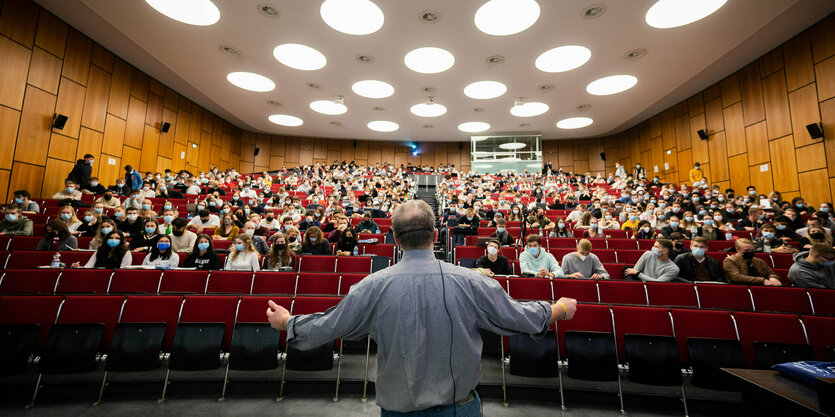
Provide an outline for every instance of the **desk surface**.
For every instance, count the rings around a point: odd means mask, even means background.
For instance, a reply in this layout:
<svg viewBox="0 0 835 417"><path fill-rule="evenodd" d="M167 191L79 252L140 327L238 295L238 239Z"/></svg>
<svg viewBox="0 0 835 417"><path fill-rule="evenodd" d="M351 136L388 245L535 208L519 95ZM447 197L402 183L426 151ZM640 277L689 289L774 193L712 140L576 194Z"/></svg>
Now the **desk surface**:
<svg viewBox="0 0 835 417"><path fill-rule="evenodd" d="M759 391L764 391L780 398L787 403L791 403L791 406L805 408L809 412L824 415L820 410L817 393L814 387L809 386L793 379L780 375L777 371L769 370L745 369L721 368L726 372L738 379L753 386Z"/></svg>

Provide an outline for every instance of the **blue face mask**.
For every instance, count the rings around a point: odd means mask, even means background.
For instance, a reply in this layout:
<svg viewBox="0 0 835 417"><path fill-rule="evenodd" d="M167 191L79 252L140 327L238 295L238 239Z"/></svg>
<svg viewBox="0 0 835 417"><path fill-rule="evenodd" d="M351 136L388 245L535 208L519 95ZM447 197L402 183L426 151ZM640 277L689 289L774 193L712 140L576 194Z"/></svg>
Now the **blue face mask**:
<svg viewBox="0 0 835 417"><path fill-rule="evenodd" d="M693 217L687 216L689 217L685 217L685 221L690 222L694 221L693 220Z"/></svg>
<svg viewBox="0 0 835 417"><path fill-rule="evenodd" d="M651 253L655 256L658 257L661 255L661 251L656 247L652 247L651 249Z"/></svg>
<svg viewBox="0 0 835 417"><path fill-rule="evenodd" d="M65 220L69 220L72 216L72 214L67 213L63 213L60 215L61 219Z"/></svg>
<svg viewBox="0 0 835 417"><path fill-rule="evenodd" d="M66 191L69 193L71 193L76 190L74 189L76 188L68 186L67 188L66 186Z"/></svg>
<svg viewBox="0 0 835 417"><path fill-rule="evenodd" d="M113 215L116 219L121 218L124 216L124 213L119 211L120 212L114 212Z"/></svg>
<svg viewBox="0 0 835 417"><path fill-rule="evenodd" d="M207 242L200 242L202 243L198 243L197 246L200 251L205 251L209 248L210 244Z"/></svg>
<svg viewBox="0 0 835 417"><path fill-rule="evenodd" d="M19 204L23 204L24 201L23 198L16 198L14 199L15 203ZM823 211L822 209L821 211Z"/></svg>
<svg viewBox="0 0 835 417"><path fill-rule="evenodd" d="M119 239L109 239L107 242L108 246L109 246L112 248L114 248L120 245L121 244L121 240Z"/></svg>
<svg viewBox="0 0 835 417"><path fill-rule="evenodd" d="M167 210L172 209L172 206L169 204L167 204L162 207Z"/></svg>
<svg viewBox="0 0 835 417"><path fill-rule="evenodd" d="M102 235L106 235L113 231L113 229L109 227L104 227L101 229Z"/></svg>
<svg viewBox="0 0 835 417"><path fill-rule="evenodd" d="M670 222L670 226L673 228L677 228L679 226L679 222Z"/></svg>
<svg viewBox="0 0 835 417"><path fill-rule="evenodd" d="M167 215L163 217L164 222L167 223L171 223L173 221L174 217L175 216L169 215Z"/></svg>
<svg viewBox="0 0 835 417"><path fill-rule="evenodd" d="M5 217L6 220L10 222L18 221L17 220L17 215L13 214L6 214Z"/></svg>
<svg viewBox="0 0 835 417"><path fill-rule="evenodd" d="M143 204L142 207L143 210L150 210L151 206L147 204Z"/></svg>
<svg viewBox="0 0 835 417"><path fill-rule="evenodd" d="M316 243L318 241L318 237L310 237L309 240L312 243Z"/></svg>
<svg viewBox="0 0 835 417"><path fill-rule="evenodd" d="M472 216L467 216L468 221L472 221L474 217ZM317 212L317 216L318 218L318 214Z"/></svg>
<svg viewBox="0 0 835 417"><path fill-rule="evenodd" d="M704 256L705 253L705 249L703 248L693 248L692 250L692 254L695 256L700 257Z"/></svg>
<svg viewBox="0 0 835 417"><path fill-rule="evenodd" d="M598 224L596 223L592 223L594 224L590 224L590 228L594 230L596 230L598 228Z"/></svg>
<svg viewBox="0 0 835 417"><path fill-rule="evenodd" d="M708 226L712 226L714 224L714 220L710 219L705 219L704 222L704 224Z"/></svg>
<svg viewBox="0 0 835 417"><path fill-rule="evenodd" d="M629 220L634 222L638 220L638 216L634 215L630 216L629 215Z"/></svg>
<svg viewBox="0 0 835 417"><path fill-rule="evenodd" d="M787 227L786 225L782 224L777 224L776 227L776 229L781 231L786 229Z"/></svg>
<svg viewBox="0 0 835 417"><path fill-rule="evenodd" d="M95 217L91 216L85 216L84 219L85 222L89 223L94 221L95 219Z"/></svg>
<svg viewBox="0 0 835 417"><path fill-rule="evenodd" d="M145 229L146 233L151 234L156 232L157 230L157 228L153 227L146 227Z"/></svg>
<svg viewBox="0 0 835 417"><path fill-rule="evenodd" d="M770 232L763 232L763 237L767 239L772 239L774 237L774 233Z"/></svg>
<svg viewBox="0 0 835 417"><path fill-rule="evenodd" d="M825 207L821 207L820 206L819 211L825 213L829 212L829 208L824 206Z"/></svg>
<svg viewBox="0 0 835 417"><path fill-rule="evenodd" d="M164 251L169 249L170 247L170 243L166 242L159 242L158 244L157 242L157 247L160 251Z"/></svg>
<svg viewBox="0 0 835 417"><path fill-rule="evenodd" d="M243 251L244 249L244 245L242 244L235 244L235 249L238 251Z"/></svg>
<svg viewBox="0 0 835 417"><path fill-rule="evenodd" d="M531 255L535 257L539 255L540 251L540 248L538 247L529 247L525 249L531 254Z"/></svg>

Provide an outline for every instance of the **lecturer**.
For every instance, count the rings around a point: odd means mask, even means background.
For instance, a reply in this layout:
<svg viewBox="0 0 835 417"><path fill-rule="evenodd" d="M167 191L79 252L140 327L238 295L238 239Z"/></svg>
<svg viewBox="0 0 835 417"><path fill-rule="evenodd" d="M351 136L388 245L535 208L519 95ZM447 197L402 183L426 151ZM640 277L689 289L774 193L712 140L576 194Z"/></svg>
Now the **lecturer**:
<svg viewBox="0 0 835 417"><path fill-rule="evenodd" d="M271 301L267 310L268 319L274 328L287 331L287 344L297 349L311 349L338 338L354 340L370 335L378 344L377 404L382 408L381 416L391 416L414 412L450 412L460 415L481 415L480 399L474 389L480 380L480 360L482 345L479 328L503 335L526 333L541 337L556 319L572 319L576 309L576 299L562 298L554 305L543 302L518 302L510 298L496 281L473 271L436 260L431 249L437 234L432 209L422 200L412 200L396 208L392 217L392 228L397 242L404 251L403 259L393 266L371 275L354 285L346 297L336 306L323 313L291 317L287 310Z"/></svg>

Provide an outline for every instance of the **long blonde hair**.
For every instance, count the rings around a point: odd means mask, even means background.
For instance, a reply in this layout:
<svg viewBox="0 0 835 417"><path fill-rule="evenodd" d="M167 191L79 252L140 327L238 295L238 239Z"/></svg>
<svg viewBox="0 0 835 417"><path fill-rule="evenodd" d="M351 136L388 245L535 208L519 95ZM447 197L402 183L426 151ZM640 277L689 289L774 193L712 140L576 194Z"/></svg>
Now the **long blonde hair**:
<svg viewBox="0 0 835 417"><path fill-rule="evenodd" d="M256 252L252 239L249 235L244 234L236 236L236 240L240 240L243 242L244 248L242 252L246 253L247 252ZM234 244L230 248L231 254L230 256L233 261L237 261L239 252Z"/></svg>

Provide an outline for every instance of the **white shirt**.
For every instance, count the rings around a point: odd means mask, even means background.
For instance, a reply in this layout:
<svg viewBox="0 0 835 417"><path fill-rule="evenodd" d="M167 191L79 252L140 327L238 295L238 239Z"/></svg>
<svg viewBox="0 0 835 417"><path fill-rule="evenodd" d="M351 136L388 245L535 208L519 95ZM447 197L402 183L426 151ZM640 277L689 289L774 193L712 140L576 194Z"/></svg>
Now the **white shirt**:
<svg viewBox="0 0 835 417"><path fill-rule="evenodd" d="M233 255L230 253L226 258L225 270L246 271L260 271L258 252L245 252L238 255L237 259L233 259Z"/></svg>
<svg viewBox="0 0 835 417"><path fill-rule="evenodd" d="M143 266L166 266L170 267L175 268L179 266L179 256L175 253L171 253L169 259L163 259L161 256L156 258L155 260L151 261L151 254L149 253L145 258L142 263Z"/></svg>
<svg viewBox="0 0 835 417"><path fill-rule="evenodd" d="M192 225L200 227L220 227L220 221L218 216L210 213L208 222L203 223L199 215L192 218L188 225Z"/></svg>
<svg viewBox="0 0 835 417"><path fill-rule="evenodd" d="M189 187L188 187L186 191L186 194L197 195L199 195L201 191L201 188L197 185L193 185Z"/></svg>
<svg viewBox="0 0 835 417"><path fill-rule="evenodd" d="M260 225L262 227L264 227L270 229L278 229L280 228L280 224L277 219L274 218L272 222L267 221L266 217L265 219L261 220Z"/></svg>

